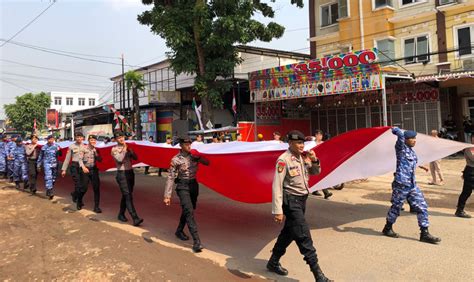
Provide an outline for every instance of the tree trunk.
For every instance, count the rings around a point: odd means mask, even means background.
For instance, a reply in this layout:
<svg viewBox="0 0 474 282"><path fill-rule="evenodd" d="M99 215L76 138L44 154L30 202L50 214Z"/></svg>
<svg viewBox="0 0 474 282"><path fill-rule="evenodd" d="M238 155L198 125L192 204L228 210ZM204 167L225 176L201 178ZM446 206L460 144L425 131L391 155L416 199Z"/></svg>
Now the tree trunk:
<svg viewBox="0 0 474 282"><path fill-rule="evenodd" d="M136 136L137 140L142 140L142 127L140 115L139 101L138 92L136 88L133 88L133 96L134 116L134 121L136 132Z"/></svg>
<svg viewBox="0 0 474 282"><path fill-rule="evenodd" d="M205 58L204 51L201 45L200 39L201 25L199 17L194 17L194 23L193 30L195 46L196 46L196 51L198 59L198 65L199 71L198 76L204 79L206 74L205 67ZM201 102L202 108L201 117L204 127L206 127L207 122L211 120L212 114L212 108L207 95L207 91L208 87L205 89L199 89L199 94L201 98ZM196 0L195 8L199 9L206 5L206 0Z"/></svg>

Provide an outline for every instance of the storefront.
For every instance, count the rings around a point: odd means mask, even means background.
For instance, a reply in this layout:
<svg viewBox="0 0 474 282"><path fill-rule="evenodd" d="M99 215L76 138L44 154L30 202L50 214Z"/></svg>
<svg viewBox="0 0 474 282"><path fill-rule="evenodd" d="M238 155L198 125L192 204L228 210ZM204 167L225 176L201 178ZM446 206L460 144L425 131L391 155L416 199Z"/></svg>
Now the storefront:
<svg viewBox="0 0 474 282"><path fill-rule="evenodd" d="M417 83L408 75L387 73L382 71L377 61L378 51L373 49L338 55L286 66L258 71L250 74L251 101L255 103L256 130L253 134L262 133L265 139L271 139L273 131L287 132L292 129L297 129L308 135L313 134L316 129L321 129L332 137L354 129L387 125L399 126L405 129L412 129L422 133L428 133L433 129L439 129L441 125L441 102L443 98L435 84Z"/></svg>

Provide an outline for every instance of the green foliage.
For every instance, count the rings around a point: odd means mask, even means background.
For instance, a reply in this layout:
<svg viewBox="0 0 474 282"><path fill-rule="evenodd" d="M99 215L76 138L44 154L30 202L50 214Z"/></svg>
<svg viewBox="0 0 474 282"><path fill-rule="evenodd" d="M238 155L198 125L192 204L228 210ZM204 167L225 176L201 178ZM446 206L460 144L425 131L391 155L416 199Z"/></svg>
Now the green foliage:
<svg viewBox="0 0 474 282"><path fill-rule="evenodd" d="M142 91L145 89L145 85L143 80L143 76L137 72L133 71L129 71L125 73L125 82L128 89L132 89L140 91Z"/></svg>
<svg viewBox="0 0 474 282"><path fill-rule="evenodd" d="M46 92L42 92L37 94L27 93L21 96L17 96L15 104L9 104L3 105L7 116L11 123L12 127L19 131L33 131L34 119L36 119L37 123L37 128L41 130L45 124L46 120L46 109L51 105L51 98Z"/></svg>
<svg viewBox="0 0 474 282"><path fill-rule="evenodd" d="M231 83L222 82L222 78L227 78L233 75L234 67L241 63L236 50L236 44L247 44L255 40L268 41L282 36L284 32L284 27L274 22L265 24L253 18L257 13L269 18L273 18L275 13L271 5L260 0L141 0L146 5L153 5L152 9L144 12L138 16L138 20L141 24L149 26L152 32L165 39L168 47L172 50L167 54L171 62L172 67L177 74L184 73L197 75L195 86L197 92L203 98L203 106L206 100L216 108L222 105L222 93L230 89ZM303 0L291 0L291 3L303 7ZM206 108L203 107L203 117L205 114ZM269 4L276 0L270 0Z"/></svg>

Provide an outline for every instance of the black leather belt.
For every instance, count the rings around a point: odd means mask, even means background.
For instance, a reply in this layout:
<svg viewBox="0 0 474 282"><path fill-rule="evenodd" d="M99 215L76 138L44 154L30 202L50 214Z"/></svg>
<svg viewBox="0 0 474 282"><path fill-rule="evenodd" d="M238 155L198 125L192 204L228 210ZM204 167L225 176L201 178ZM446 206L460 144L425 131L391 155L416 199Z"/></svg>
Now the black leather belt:
<svg viewBox="0 0 474 282"><path fill-rule="evenodd" d="M188 184L197 183L197 180L195 179L180 179L176 178L175 181L176 184Z"/></svg>

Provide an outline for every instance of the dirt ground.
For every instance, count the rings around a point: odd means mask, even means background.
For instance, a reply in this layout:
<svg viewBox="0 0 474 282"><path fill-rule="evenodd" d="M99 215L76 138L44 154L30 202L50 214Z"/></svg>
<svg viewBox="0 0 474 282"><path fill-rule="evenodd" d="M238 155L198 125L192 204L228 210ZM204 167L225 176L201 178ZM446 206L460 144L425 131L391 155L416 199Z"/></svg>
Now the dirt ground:
<svg viewBox="0 0 474 282"><path fill-rule="evenodd" d="M102 223L94 217L85 217L57 201L51 202L43 197L30 195L16 190L2 180L0 186L0 281L59 280L107 281L120 280L163 281L243 281L256 281L260 280L238 272L225 269L208 260L197 257L188 252L159 245L148 238L138 237Z"/></svg>

